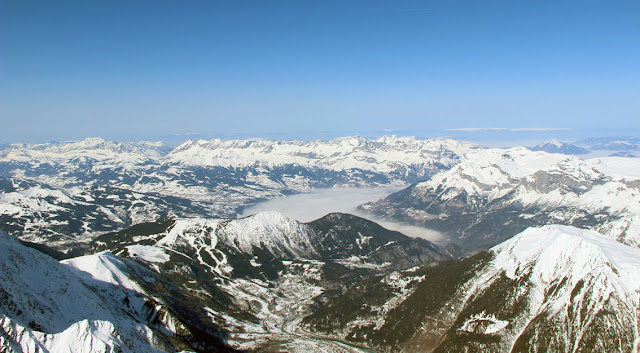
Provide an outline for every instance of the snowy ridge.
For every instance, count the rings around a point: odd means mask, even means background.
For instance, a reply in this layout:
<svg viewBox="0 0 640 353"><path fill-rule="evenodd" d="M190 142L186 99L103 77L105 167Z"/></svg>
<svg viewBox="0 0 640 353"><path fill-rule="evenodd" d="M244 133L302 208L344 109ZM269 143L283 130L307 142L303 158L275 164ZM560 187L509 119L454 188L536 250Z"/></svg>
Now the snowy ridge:
<svg viewBox="0 0 640 353"><path fill-rule="evenodd" d="M539 228L530 228L501 244L491 249L497 255L494 261L494 267L505 272L509 278L514 279L528 273L533 275L534 281L538 281L543 284L549 284L561 276L572 279L573 283L567 285L573 288L580 279L597 271L605 271L608 277L615 279L621 288L637 302L640 294L640 249L631 248L593 231L558 225L550 225Z"/></svg>
<svg viewBox="0 0 640 353"><path fill-rule="evenodd" d="M553 350L571 346L575 352L581 346L593 345L590 350L611 351L611 337L621 351L638 351L640 343L638 306L640 308L640 250L626 246L592 231L557 225L551 225L538 228L530 228L511 239L491 249L496 256L487 272L492 273L494 282L501 272L517 283L524 279L528 287L526 320L513 321L506 335L513 342L512 347L519 344L530 344L541 345L549 331L556 329L559 322L563 323L563 338L555 339ZM593 343L589 337L604 335L608 338L601 337Z"/></svg>
<svg viewBox="0 0 640 353"><path fill-rule="evenodd" d="M616 157L610 157L586 160L571 156L541 152L532 152L521 146L507 150L495 149L487 149L477 150L464 156L462 162L449 170L437 174L428 181L419 183L415 189L433 189L439 186L449 188L449 187L464 191L470 195L487 195L496 198L504 195L500 191L503 187L508 187L523 180L532 181L537 172L544 172L567 175L579 182L589 182L607 178L611 180L640 180L640 161Z"/></svg>
<svg viewBox="0 0 640 353"><path fill-rule="evenodd" d="M82 141L39 144L10 144L8 148L0 150L0 162L26 162L34 165L47 163L52 165L71 162L80 163L90 161L95 161L105 163L109 162L120 165L136 165L159 159L164 155L167 148L163 143L159 142L121 143L120 142L106 141L100 138L88 138Z"/></svg>
<svg viewBox="0 0 640 353"><path fill-rule="evenodd" d="M158 246L175 249L185 246L192 248L209 252L214 259L224 254L217 250L219 244L248 254L252 253L254 248L261 248L268 251L274 256L298 258L312 254L315 250L311 242L310 233L306 226L296 221L292 220L277 212L262 212L255 215L239 219L228 220L224 219L186 219L178 220L165 236L158 241Z"/></svg>
<svg viewBox="0 0 640 353"><path fill-rule="evenodd" d="M4 232L0 232L0 289L3 299L0 303L0 350L51 352L159 352L172 347L164 337L170 330L165 328L163 334L150 327L157 314L142 293L132 290L137 288L119 268L120 260L107 252L68 261L63 266L52 258L37 251L23 246Z"/></svg>
<svg viewBox="0 0 640 353"><path fill-rule="evenodd" d="M478 233L483 242L493 247L499 240L490 245L488 228L467 229L482 222L462 223L455 217L469 213L477 213L479 218L504 217L505 227L509 221L508 212L516 212L524 226L513 227L519 232L527 227L551 223L560 223L592 229L629 245L640 247L640 190L638 182L640 178L640 160L612 157L586 160L573 156L536 152L520 147L507 150L493 149L475 150L462 157L462 161L457 165L407 189L378 202L363 205L362 210L381 215L403 215L405 220L431 226L430 222L446 221L450 216L453 223L447 225L449 229L470 234ZM505 229L504 234L512 229Z"/></svg>
<svg viewBox="0 0 640 353"><path fill-rule="evenodd" d="M473 145L445 139L420 140L410 137L387 136L374 140L369 140L359 137L351 137L332 140L327 142L319 141L311 142L254 140L211 140L187 141L166 156L168 162L184 165L235 167L243 167L255 165L274 166L289 164L340 171L350 169L358 169L389 173L401 167L426 165L437 163L448 165L454 164L456 156L475 148Z"/></svg>
<svg viewBox="0 0 640 353"><path fill-rule="evenodd" d="M339 171L358 169L380 173L394 173L401 169L431 168L435 165L451 166L456 163L458 156L479 147L474 145L441 138L426 140L419 140L412 137L386 136L372 140L356 136L326 141L303 142L299 141L277 141L258 139L234 140L209 140L187 141L172 150L160 142L119 143L96 138L88 138L82 141L39 144L12 144L0 150L0 163L26 163L35 168L47 165L57 166L71 163L77 167L84 164L99 168L125 167L129 169L139 167L149 163L172 166L240 168L258 166L270 167L288 165Z"/></svg>
<svg viewBox="0 0 640 353"><path fill-rule="evenodd" d="M13 338L9 340L4 337L0 337L0 346L15 352L70 352L74 353L95 352L112 352L115 347L127 347L120 337L116 328L111 322L100 320L82 320L73 324L60 333L49 334L32 330L23 326L0 314L0 328L8 336ZM135 349L143 349L147 352L163 352L150 346L145 346L137 343ZM122 352L136 352L125 348ZM141 334L146 330L141 326Z"/></svg>
<svg viewBox="0 0 640 353"><path fill-rule="evenodd" d="M503 196L500 192L501 187L509 186L520 179L533 176L536 172L562 168L571 171L573 175L580 177L581 172L579 168L581 159L559 154L550 154L543 152L533 152L523 147L517 147L508 150L494 149L477 150L464 156L463 161L449 170L436 175L428 181L419 183L416 189L436 188L440 186L449 187L465 191L468 195L485 194L495 197Z"/></svg>
<svg viewBox="0 0 640 353"><path fill-rule="evenodd" d="M145 293L143 289L136 283L129 278L129 275L122 271L125 266L118 257L109 252L102 252L97 254L83 256L61 261L62 264L66 265L80 277L84 281L90 283L95 283L95 281L116 285L140 293Z"/></svg>

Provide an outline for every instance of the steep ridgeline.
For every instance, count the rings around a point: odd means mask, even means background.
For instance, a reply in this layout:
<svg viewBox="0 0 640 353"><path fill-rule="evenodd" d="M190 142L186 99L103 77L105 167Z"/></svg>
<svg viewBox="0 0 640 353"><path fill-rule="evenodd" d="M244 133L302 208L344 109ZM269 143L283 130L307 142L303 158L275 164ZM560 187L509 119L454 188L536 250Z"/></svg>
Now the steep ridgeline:
<svg viewBox="0 0 640 353"><path fill-rule="evenodd" d="M640 160L613 157L584 160L571 156L530 151L520 147L507 150L495 149L478 150L466 155L461 163L447 171L442 172L425 182L418 183L377 202L360 206L361 210L380 216L420 225L448 234L455 243L470 252L493 246L527 228L551 223L568 225L595 230L621 242L636 247L640 246Z"/></svg>
<svg viewBox="0 0 640 353"><path fill-rule="evenodd" d="M116 255L133 260L155 274L151 282L144 276L132 275L140 286L159 297L172 308L185 305L209 317L210 322L230 333L228 343L239 349L263 349L276 347L299 337L294 334L299 321L321 303L344 292L349 287L367 277L431 261L444 259L429 242L404 236L400 233L387 230L372 222L347 214L331 214L309 224L302 224L274 212L266 212L239 219L199 219L165 220L136 226L121 232L106 234L96 238L90 251L110 250Z"/></svg>
<svg viewBox="0 0 640 353"><path fill-rule="evenodd" d="M323 142L236 140L187 141L173 150L160 143L117 143L94 138L78 142L53 143L36 145L22 144L5 145L0 151L0 210L6 230L17 236L37 236L47 242L63 233L72 238L122 228L135 223L155 220L158 216L193 217L234 217L245 207L263 200L322 187L400 185L428 179L432 175L457 163L461 155L477 147L445 139L421 140L405 137L385 137L374 140L352 137ZM53 224L53 230L45 229L47 224Z"/></svg>
<svg viewBox="0 0 640 353"><path fill-rule="evenodd" d="M640 341L638 332L640 301L640 249L629 247L592 231L565 226L546 226L541 228L530 228L498 246L463 260L453 260L418 267L366 280L326 304L304 320L303 326L312 333L325 335L390 352L637 352Z"/></svg>
<svg viewBox="0 0 640 353"><path fill-rule="evenodd" d="M0 231L0 352L173 352L185 350L199 352L229 352L234 351L224 344L222 332L214 325L197 325L197 313L189 312L184 308L177 314L154 295L148 295L140 285L129 279L130 274L135 272L152 282L154 274L130 260L120 259L109 253L104 253L77 258L60 263L52 258L37 251L23 246L14 238ZM184 322L178 316L186 317Z"/></svg>

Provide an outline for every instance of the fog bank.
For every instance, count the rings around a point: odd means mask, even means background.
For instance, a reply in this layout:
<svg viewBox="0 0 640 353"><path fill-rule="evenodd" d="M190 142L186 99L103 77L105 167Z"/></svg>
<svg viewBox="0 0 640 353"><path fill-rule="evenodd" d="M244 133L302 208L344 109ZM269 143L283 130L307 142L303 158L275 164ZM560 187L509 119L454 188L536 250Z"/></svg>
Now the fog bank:
<svg viewBox="0 0 640 353"><path fill-rule="evenodd" d="M293 219L303 222L310 222L333 212L350 213L373 221L388 229L398 231L412 237L420 237L440 245L446 243L446 238L439 232L426 228L379 219L369 214L363 213L356 210L357 206L367 202L376 201L402 189L402 187L376 187L372 188L339 188L321 189L310 193L298 194L266 201L244 209L242 217L264 211L277 211Z"/></svg>

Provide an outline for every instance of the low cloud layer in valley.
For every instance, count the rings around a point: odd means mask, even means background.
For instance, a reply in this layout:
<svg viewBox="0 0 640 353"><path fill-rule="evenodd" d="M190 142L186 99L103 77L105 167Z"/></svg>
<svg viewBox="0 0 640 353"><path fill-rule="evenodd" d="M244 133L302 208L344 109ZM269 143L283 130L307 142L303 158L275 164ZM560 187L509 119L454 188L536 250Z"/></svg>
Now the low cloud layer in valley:
<svg viewBox="0 0 640 353"><path fill-rule="evenodd" d="M416 226L378 219L369 214L362 213L356 210L357 206L367 202L379 200L401 189L400 187L378 187L374 188L334 188L317 190L313 192L293 195L266 201L245 209L242 217L264 211L277 211L301 222L309 222L317 219L329 213L335 212L350 213L376 222L388 229L399 231L409 236L423 238L439 245L446 243L445 237L439 232L429 229Z"/></svg>

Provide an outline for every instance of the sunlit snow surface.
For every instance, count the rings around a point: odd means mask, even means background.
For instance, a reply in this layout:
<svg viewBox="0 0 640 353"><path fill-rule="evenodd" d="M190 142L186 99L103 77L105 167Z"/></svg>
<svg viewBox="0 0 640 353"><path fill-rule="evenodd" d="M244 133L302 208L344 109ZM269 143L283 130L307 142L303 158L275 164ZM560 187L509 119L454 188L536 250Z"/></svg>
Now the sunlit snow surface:
<svg viewBox="0 0 640 353"><path fill-rule="evenodd" d="M584 217L584 213L596 216L596 221L583 225L631 246L640 247L640 189L637 184L640 179L640 159L616 157L583 160L579 157L541 152L534 152L522 147L508 149L482 149L472 151L463 156L461 162L449 170L440 172L427 181L419 183L403 198L406 202L422 200L427 196L434 199L435 204L444 204L462 197L469 202L478 203L481 211L492 212L486 208L492 201L499 200L500 205L510 205L523 210L520 217L528 217L527 208L551 212L545 215L550 223L570 222L575 218ZM423 209L406 206L402 211L417 221L448 216L429 214ZM384 204L388 207L396 207L392 204ZM403 207L404 203L400 202L397 207Z"/></svg>
<svg viewBox="0 0 640 353"><path fill-rule="evenodd" d="M155 263L164 263L169 261L170 257L165 251L164 249L157 247L153 246L135 245L127 246L128 254L133 257L139 258L145 261Z"/></svg>
<svg viewBox="0 0 640 353"><path fill-rule="evenodd" d="M530 270L533 275L534 280L547 284L559 276L563 276L576 282L596 269L613 271L611 267L615 268L615 277L619 278L619 283L629 294L637 296L636 291L640 290L640 249L632 248L619 243L596 232L566 226L550 225L539 228L530 228L492 249L497 255L494 263L497 268L505 271L508 277L513 279L526 272L527 264L534 264Z"/></svg>
<svg viewBox="0 0 640 353"><path fill-rule="evenodd" d="M256 139L242 140L210 140L188 141L179 146L166 157L168 161L183 165L239 167L257 164L271 166L290 164L336 170L357 169L384 172L392 172L400 166L438 162L446 164L451 161L440 155L443 150L450 149L465 151L472 149L474 145L443 139L419 140L409 137L386 136L375 140L369 140L359 137L348 137L327 141L302 142L298 141L272 141Z"/></svg>
<svg viewBox="0 0 640 353"><path fill-rule="evenodd" d="M150 345L157 339L157 334L145 324L144 299L142 294L134 290L138 288L119 267L120 259L108 253L86 256L59 263L52 258L37 251L20 245L15 239L0 230L0 290L6 293L0 306L0 348L11 352L110 352L114 351L131 352L161 352Z"/></svg>

